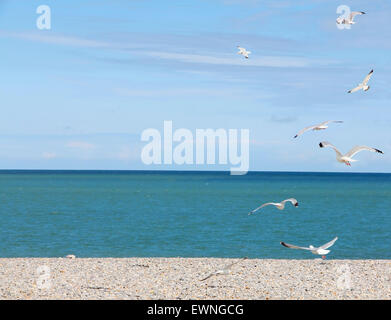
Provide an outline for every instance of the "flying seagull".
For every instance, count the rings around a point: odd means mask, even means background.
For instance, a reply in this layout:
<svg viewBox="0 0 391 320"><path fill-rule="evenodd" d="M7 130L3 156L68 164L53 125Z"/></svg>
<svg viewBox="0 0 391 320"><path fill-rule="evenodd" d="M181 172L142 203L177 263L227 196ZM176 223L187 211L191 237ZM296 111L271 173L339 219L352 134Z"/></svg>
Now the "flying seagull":
<svg viewBox="0 0 391 320"><path fill-rule="evenodd" d="M212 273L206 277L200 280L200 281L204 281L208 279L213 276L222 275L228 275L230 270L233 266L246 259L248 258L246 257L243 258L230 264L226 266L222 269L220 269Z"/></svg>
<svg viewBox="0 0 391 320"><path fill-rule="evenodd" d="M335 146L328 142L322 142L318 145L322 148L326 147L330 147L333 148L336 153L336 157L337 161L341 163L345 163L346 165L351 166L350 162L354 162L359 160L352 159L353 156L359 152L365 150L373 152L375 152L383 154L381 150L365 146L356 146L352 148L349 152L344 155L338 150Z"/></svg>
<svg viewBox="0 0 391 320"><path fill-rule="evenodd" d="M354 12L351 12L348 18L344 18L340 17L336 19L337 24L347 24L351 25L357 23L355 22L354 21L354 17L357 15L362 15L366 13L364 12L356 11L352 11Z"/></svg>
<svg viewBox="0 0 391 320"><path fill-rule="evenodd" d="M343 123L343 121L335 120L330 120L323 122L317 125L310 126L303 129L298 132L294 137L295 138L296 138L304 133L304 132L312 130L323 130L328 128L328 125L326 124L333 123Z"/></svg>
<svg viewBox="0 0 391 320"><path fill-rule="evenodd" d="M329 253L330 251L331 250L326 250L333 245L338 238L339 237L335 237L334 239L327 243L319 247L315 247L311 245L308 247L301 247L290 244L284 242L280 242L283 246L288 248L295 249L299 249L311 251L313 254L318 255L322 255L322 259L325 259L326 257L325 255Z"/></svg>
<svg viewBox="0 0 391 320"><path fill-rule="evenodd" d="M373 70L371 70L365 78L362 83L361 83L356 87L348 91L348 93L352 93L362 89L364 91L365 91L369 90L370 86L367 85L367 84L371 77L373 73Z"/></svg>
<svg viewBox="0 0 391 320"><path fill-rule="evenodd" d="M266 203L255 209L251 211L248 215L250 215L257 211L258 210L264 207L269 205L273 205L276 206L277 209L282 210L285 208L285 203L287 202L291 202L296 208L299 205L297 200L293 198L289 198L279 203L274 203L272 202Z"/></svg>
<svg viewBox="0 0 391 320"><path fill-rule="evenodd" d="M251 52L252 51L247 51L246 49L239 46L236 47L240 50L236 53L243 55L246 59L250 58L248 56Z"/></svg>

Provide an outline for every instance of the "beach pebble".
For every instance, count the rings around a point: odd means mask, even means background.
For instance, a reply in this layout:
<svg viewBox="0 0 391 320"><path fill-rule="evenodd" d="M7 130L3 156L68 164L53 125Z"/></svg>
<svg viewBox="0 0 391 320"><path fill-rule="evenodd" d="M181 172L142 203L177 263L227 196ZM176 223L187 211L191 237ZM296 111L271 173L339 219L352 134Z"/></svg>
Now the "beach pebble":
<svg viewBox="0 0 391 320"><path fill-rule="evenodd" d="M70 264L65 258L0 258L0 299L154 299L176 299L180 300L199 299L268 299L298 300L309 299L391 299L391 265L389 260L327 260L323 263L314 260L248 259L240 262L231 268L229 274L213 276L204 281L199 281L208 275L239 259L207 258L76 258L73 254L66 257L73 256L74 261Z"/></svg>

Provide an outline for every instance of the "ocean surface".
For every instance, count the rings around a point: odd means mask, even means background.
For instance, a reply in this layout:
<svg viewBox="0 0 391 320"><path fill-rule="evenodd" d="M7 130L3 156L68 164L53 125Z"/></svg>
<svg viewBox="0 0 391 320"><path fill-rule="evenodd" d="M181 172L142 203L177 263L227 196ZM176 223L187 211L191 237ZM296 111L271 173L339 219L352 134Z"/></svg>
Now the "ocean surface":
<svg viewBox="0 0 391 320"><path fill-rule="evenodd" d="M391 259L391 174L313 173L258 172L240 176L232 176L226 172L98 171L0 171L0 257L61 257L71 253L81 257L234 257L314 259L314 255L306 251L289 249L282 246L281 241L303 246L324 244L338 235L338 239L327 258L338 259ZM299 207L295 208L288 203L284 211L269 206L248 217L248 212L265 202L278 202L292 196L299 200Z"/></svg>

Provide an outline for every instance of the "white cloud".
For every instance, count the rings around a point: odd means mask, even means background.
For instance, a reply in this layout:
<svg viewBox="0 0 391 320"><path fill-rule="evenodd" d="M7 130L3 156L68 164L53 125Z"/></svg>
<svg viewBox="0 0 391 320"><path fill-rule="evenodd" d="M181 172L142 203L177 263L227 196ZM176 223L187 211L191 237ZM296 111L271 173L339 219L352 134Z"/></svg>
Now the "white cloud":
<svg viewBox="0 0 391 320"><path fill-rule="evenodd" d="M120 95L134 97L134 96L143 97L175 97L181 95L198 95L219 96L227 96L227 91L220 89L201 89L193 88L195 89L187 88L161 89L135 89L119 88L115 88L113 91ZM239 91L236 92L239 93Z"/></svg>
<svg viewBox="0 0 391 320"><path fill-rule="evenodd" d="M21 32L10 32L0 31L0 36L17 38L25 40L34 41L43 43L56 44L68 46L87 47L97 48L98 47L107 47L111 46L107 43L93 40L91 40L75 37L66 36L57 34L50 35L45 33Z"/></svg>
<svg viewBox="0 0 391 320"><path fill-rule="evenodd" d="M190 63L212 64L219 65L236 65L247 66L270 67L306 67L318 63L324 64L327 63L322 61L297 57L279 56L262 56L254 58L251 57L247 60L242 59L242 57L237 57L233 58L232 55L218 56L214 56L190 54L179 53L159 52L142 52L142 54L155 58L173 60ZM330 61L326 62L330 64Z"/></svg>

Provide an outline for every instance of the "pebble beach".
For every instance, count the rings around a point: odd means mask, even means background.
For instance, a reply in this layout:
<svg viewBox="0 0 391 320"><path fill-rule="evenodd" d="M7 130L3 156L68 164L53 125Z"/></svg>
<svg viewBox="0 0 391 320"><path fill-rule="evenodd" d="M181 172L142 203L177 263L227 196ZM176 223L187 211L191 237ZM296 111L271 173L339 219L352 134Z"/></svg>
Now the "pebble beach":
<svg viewBox="0 0 391 320"><path fill-rule="evenodd" d="M142 299L158 300L163 299L186 300L227 299L264 300L281 299L285 300L318 299L391 299L391 260L318 260L246 259L231 268L229 274L213 276L204 281L200 281L213 272L237 260L222 258L79 258L71 256L67 258L0 258L0 299L129 299L133 300Z"/></svg>

